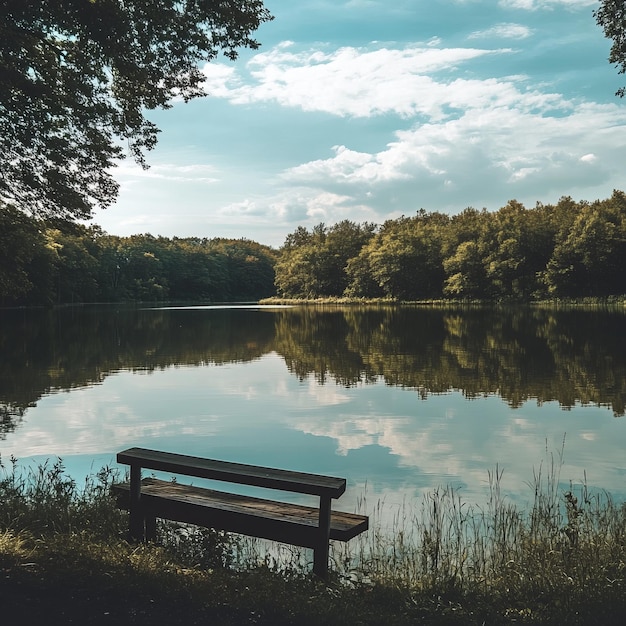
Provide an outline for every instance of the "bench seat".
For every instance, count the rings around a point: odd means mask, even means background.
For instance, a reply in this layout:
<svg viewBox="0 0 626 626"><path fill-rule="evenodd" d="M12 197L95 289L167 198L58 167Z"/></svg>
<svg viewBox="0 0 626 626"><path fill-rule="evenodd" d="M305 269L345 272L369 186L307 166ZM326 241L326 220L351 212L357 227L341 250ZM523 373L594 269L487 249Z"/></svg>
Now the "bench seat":
<svg viewBox="0 0 626 626"><path fill-rule="evenodd" d="M141 481L142 506L146 515L204 526L314 549L318 540L318 529L319 509L312 507L235 494L153 478L146 478ZM368 529L368 517L350 513L331 511L330 539L346 542ZM113 485L114 492L119 496L118 507L126 509L130 508L130 481Z"/></svg>

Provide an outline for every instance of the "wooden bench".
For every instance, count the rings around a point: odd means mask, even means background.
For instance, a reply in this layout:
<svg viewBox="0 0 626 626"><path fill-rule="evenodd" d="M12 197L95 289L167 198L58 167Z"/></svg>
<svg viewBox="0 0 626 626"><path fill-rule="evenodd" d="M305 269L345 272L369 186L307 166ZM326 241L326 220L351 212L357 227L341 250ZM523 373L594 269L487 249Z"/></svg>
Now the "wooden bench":
<svg viewBox="0 0 626 626"><path fill-rule="evenodd" d="M347 541L368 529L368 516L331 511L331 500L340 497L346 490L346 479L209 459L139 448L131 448L117 454L117 463L130 465L130 481L114 485L113 490L118 496L118 507L130 510L130 539L139 541L156 539L156 518L168 519L247 535L314 549L314 573L323 579L327 578L329 548L329 540ZM141 468L170 473L310 495L319 497L319 508L235 494L153 478L141 479Z"/></svg>

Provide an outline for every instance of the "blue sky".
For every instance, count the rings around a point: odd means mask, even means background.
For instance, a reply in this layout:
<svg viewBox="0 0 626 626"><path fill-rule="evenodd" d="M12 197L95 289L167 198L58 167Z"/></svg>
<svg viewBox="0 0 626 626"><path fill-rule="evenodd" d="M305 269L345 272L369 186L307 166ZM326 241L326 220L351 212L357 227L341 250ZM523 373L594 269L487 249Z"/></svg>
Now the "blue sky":
<svg viewBox="0 0 626 626"><path fill-rule="evenodd" d="M278 248L296 227L347 220L377 222L415 213L420 208L454 214L469 206L496 210L514 198L532 208L537 201L550 204L566 194L583 201L609 197L614 189L626 190L626 102L613 95L625 80L607 61L610 46L592 16L597 0L290 0L266 0L275 18L256 33L263 46L259 51L243 51L235 63L221 58L205 66L207 97L148 115L161 128L158 147L147 155L151 168L145 172L128 159L113 171L122 188L116 205L97 214L94 221L112 235L147 233L169 237L246 237Z"/></svg>

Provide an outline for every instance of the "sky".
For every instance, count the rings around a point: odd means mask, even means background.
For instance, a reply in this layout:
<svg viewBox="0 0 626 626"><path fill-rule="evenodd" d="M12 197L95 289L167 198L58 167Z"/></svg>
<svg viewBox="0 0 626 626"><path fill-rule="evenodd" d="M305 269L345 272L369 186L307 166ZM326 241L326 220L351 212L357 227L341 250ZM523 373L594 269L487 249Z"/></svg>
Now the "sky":
<svg viewBox="0 0 626 626"><path fill-rule="evenodd" d="M255 51L243 50L235 63L222 56L204 67L207 96L188 103L178 102L169 110L147 113L161 130L158 146L146 156L151 167L145 172L128 158L112 171L121 188L116 204L95 214L94 222L111 234L125 236L143 233L168 237L246 238L278 248L298 226L331 225L342 220L379 223L424 209L453 215L469 207L495 211L514 198L530 209L538 203L556 203L561 196L590 201L610 197L614 189L626 190L626 101L614 95L626 80L608 61L610 45L592 16L597 0L266 0L265 5L276 18L255 33L263 47Z"/></svg>

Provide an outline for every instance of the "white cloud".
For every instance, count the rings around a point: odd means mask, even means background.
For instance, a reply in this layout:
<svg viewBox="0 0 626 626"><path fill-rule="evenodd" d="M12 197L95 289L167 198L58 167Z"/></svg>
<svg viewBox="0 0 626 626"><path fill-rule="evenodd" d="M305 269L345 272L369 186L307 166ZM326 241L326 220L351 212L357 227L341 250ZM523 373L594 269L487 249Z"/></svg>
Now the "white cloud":
<svg viewBox="0 0 626 626"><path fill-rule="evenodd" d="M121 162L116 171L117 177L124 185L140 179L155 179L185 183L193 183L210 184L220 181L216 176L216 169L213 165L203 164L177 165L173 163L163 163L151 165L148 169L144 169L130 160Z"/></svg>
<svg viewBox="0 0 626 626"><path fill-rule="evenodd" d="M308 225L321 221L331 223L344 218L377 221L412 209L416 204L458 210L470 205L498 207L514 196L523 202L532 193L532 202L599 186L620 176L616 169L626 137L626 112L616 104L604 105L568 99L561 94L530 86L528 76L475 78L456 66L489 55L511 54L508 50L413 47L401 48L316 50L296 51L293 43L285 42L266 53L254 56L248 65L252 82L246 85L234 72L214 72L224 82L216 91L233 103L274 102L282 106L358 118L398 115L396 130L409 119L411 126L394 132L390 127L390 141L376 150L358 149L346 142L329 148L331 156L305 161L284 170L272 192L223 207L219 215L273 219L280 223ZM515 24L499 24L490 32L522 37L531 32Z"/></svg>
<svg viewBox="0 0 626 626"><path fill-rule="evenodd" d="M588 163L592 163L597 161L597 156L592 153L588 153L590 154L586 154L581 157L580 156L580 161L583 162Z"/></svg>
<svg viewBox="0 0 626 626"><path fill-rule="evenodd" d="M247 198L238 202L229 204L223 207L219 212L221 216L231 216L252 217L265 214L265 212L256 201Z"/></svg>
<svg viewBox="0 0 626 626"><path fill-rule="evenodd" d="M306 111L319 111L341 116L368 117L390 113L405 117L425 113L432 114L430 93L437 84L431 75L442 73L448 78L459 64L487 55L508 54L510 50L488 50L469 48L410 47L401 49L384 48L369 50L346 47L329 52L318 50L293 52L288 41L266 53L255 55L247 65L254 83L244 85L235 74L213 69L213 64L208 64L204 70L210 78L209 91L214 95L226 98L237 105L255 102L274 102L283 106L296 107Z"/></svg>
<svg viewBox="0 0 626 626"><path fill-rule="evenodd" d="M320 51L294 52L289 41L250 62L255 83L224 91L232 102L270 101L307 110L362 117L392 113L414 121L411 128L395 131L392 141L378 151L367 151L346 145L335 145L330 157L304 162L284 170L281 180L293 188L261 203L276 218L298 221L349 213L350 208L359 207L360 214L394 211L389 194L390 184L400 206L403 188L414 197L428 185L428 193L463 196L472 203L482 187L503 200L518 196L522 184L538 198L551 189L571 193L583 183L597 185L610 177L626 137L626 114L621 107L568 100L563 95L530 88L526 76L483 79L469 78L449 70L461 62L495 52L475 49L438 49L420 48L364 50L343 48L330 52ZM502 32L514 32L510 25L502 25Z"/></svg>
<svg viewBox="0 0 626 626"><path fill-rule="evenodd" d="M529 37L534 33L531 29L523 25L512 23L499 23L488 29L480 31L476 31L469 35L468 39L482 39L491 38L514 39L521 40Z"/></svg>
<svg viewBox="0 0 626 626"><path fill-rule="evenodd" d="M393 158L388 158L389 152L375 155L350 150L344 146L333 146L335 156L330 159L313 161L293 168L287 171L285 175L288 179L294 178L302 182L322 180L328 176L337 181L354 182L371 185L380 182L407 178L408 175L398 170Z"/></svg>
<svg viewBox="0 0 626 626"><path fill-rule="evenodd" d="M341 194L303 185L283 192L280 196L272 199L269 203L270 210L276 217L287 222L295 221L304 224L311 224L321 222L340 221L344 219L352 219L358 221L374 220L377 216L371 208L364 205L356 203L351 195Z"/></svg>
<svg viewBox="0 0 626 626"><path fill-rule="evenodd" d="M321 222L331 224L346 219L358 222L375 222L380 220L380 215L366 202L367 198L357 199L351 194L342 194L318 185L316 179L309 185L305 180L296 181L288 174L284 174L284 188L269 192L264 196L257 195L254 199L248 198L236 203L227 204L216 211L215 215L223 222L234 222L243 218L249 227L258 228L261 224L271 223L274 227L281 226L287 231L291 231L295 224L310 228ZM284 235L272 243L277 246L283 245ZM389 214L391 218L399 215Z"/></svg>
<svg viewBox="0 0 626 626"><path fill-rule="evenodd" d="M344 195L309 187L303 184L265 197L247 198L238 202L225 205L217 211L217 216L224 219L245 218L249 221L257 219L269 219L286 223L314 224L331 219L339 221L343 219L371 220L377 217L372 210L364 206L356 206L351 195Z"/></svg>
<svg viewBox="0 0 626 626"><path fill-rule="evenodd" d="M597 4L597 0L499 0L498 5L504 8L517 9L533 11L543 9L550 9L554 7L563 6L567 8L581 8Z"/></svg>
<svg viewBox="0 0 626 626"><path fill-rule="evenodd" d="M502 7L515 9L534 10L538 8L538 0L499 0L498 4Z"/></svg>
<svg viewBox="0 0 626 626"><path fill-rule="evenodd" d="M218 97L227 97L230 88L239 83L239 79L236 75L234 66L221 63L207 63L202 70L205 77L204 88L207 93L211 96Z"/></svg>
<svg viewBox="0 0 626 626"><path fill-rule="evenodd" d="M613 168L626 140L626 112L614 105L586 105L561 117L537 114L520 95L523 106L517 107L495 106L473 107L457 118L416 126L412 129L396 132L396 139L380 152L373 154L352 151L342 146L334 148L334 156L300 165L287 171L285 176L295 184L327 186L333 182L347 193L362 193L364 185L370 188L394 180L396 188L406 181L417 192L426 181L436 194L447 188L463 188L473 184L472 178L493 190L499 188L501 195L510 198L520 195L516 184L523 182L538 194L549 185L570 189L581 183L604 179Z"/></svg>

